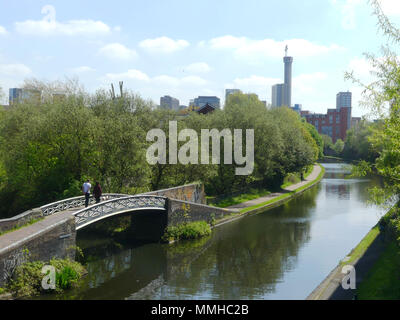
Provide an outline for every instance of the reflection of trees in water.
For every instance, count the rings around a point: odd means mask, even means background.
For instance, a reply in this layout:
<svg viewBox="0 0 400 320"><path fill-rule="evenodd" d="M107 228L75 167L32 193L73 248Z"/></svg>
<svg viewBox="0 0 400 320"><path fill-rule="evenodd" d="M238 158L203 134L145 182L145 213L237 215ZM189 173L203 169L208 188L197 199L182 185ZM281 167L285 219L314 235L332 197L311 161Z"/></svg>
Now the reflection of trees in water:
<svg viewBox="0 0 400 320"><path fill-rule="evenodd" d="M164 273L166 268L166 259L165 252L159 244L153 244L141 245L134 248L124 249L121 244L116 243L109 239L99 239L95 245L91 238L80 239L80 244L86 247L84 253L87 260L86 267L88 272L87 276L82 279L78 288L68 291L61 296L53 296L53 298L60 299L123 299L147 286L150 283Z"/></svg>
<svg viewBox="0 0 400 320"><path fill-rule="evenodd" d="M114 243L93 243L86 243L85 255L90 258L87 267L89 273L80 288L67 293L63 298L86 299L121 299L129 297L133 299L176 298L186 298L191 296L210 297L218 299L261 298L264 294L275 291L275 286L282 278L285 272L292 270L296 266L299 249L310 239L310 217L320 185L307 191L300 196L281 206L260 214L245 218L218 228L211 237L194 241L180 242L174 245L145 244L132 249L124 250Z"/></svg>
<svg viewBox="0 0 400 320"><path fill-rule="evenodd" d="M350 199L351 181L340 180L339 181L331 183L330 182L326 182L325 186L325 190L327 197L333 197L337 198L341 200L348 200Z"/></svg>
<svg viewBox="0 0 400 320"><path fill-rule="evenodd" d="M365 180L369 182L361 183L357 184L356 192L354 192L356 199L361 202L366 203L371 200L371 196L369 192L369 189L373 187L378 186L380 187L383 186L383 178L382 178L378 176L371 176Z"/></svg>
<svg viewBox="0 0 400 320"><path fill-rule="evenodd" d="M265 213L248 217L223 227L214 234L212 246L195 261L186 267L185 272L178 274L168 280L169 293L178 297L182 294L198 295L203 292L214 298L223 299L252 298L260 298L263 294L274 291L276 283L281 280L285 272L292 270L296 266L299 248L310 239L310 228L309 217L310 209L315 207L315 199L319 186L306 192L301 196L279 207Z"/></svg>

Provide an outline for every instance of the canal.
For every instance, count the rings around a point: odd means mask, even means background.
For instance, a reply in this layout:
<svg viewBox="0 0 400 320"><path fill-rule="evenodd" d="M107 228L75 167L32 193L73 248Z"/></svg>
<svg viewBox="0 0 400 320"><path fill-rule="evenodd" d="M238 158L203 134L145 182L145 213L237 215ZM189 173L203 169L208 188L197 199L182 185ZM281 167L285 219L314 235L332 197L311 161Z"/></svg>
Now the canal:
<svg viewBox="0 0 400 320"><path fill-rule="evenodd" d="M380 209L367 203L368 197L368 188L378 183L377 179L370 178L362 179L346 178L346 169L340 164L323 164L326 169L325 177L319 184L305 192L300 196L278 207L259 214L248 216L216 228L210 237L171 245L150 243L123 244L88 233L79 234L78 244L83 250L88 272L81 286L62 295L45 297L52 299L305 299L351 249L363 238L384 212Z"/></svg>

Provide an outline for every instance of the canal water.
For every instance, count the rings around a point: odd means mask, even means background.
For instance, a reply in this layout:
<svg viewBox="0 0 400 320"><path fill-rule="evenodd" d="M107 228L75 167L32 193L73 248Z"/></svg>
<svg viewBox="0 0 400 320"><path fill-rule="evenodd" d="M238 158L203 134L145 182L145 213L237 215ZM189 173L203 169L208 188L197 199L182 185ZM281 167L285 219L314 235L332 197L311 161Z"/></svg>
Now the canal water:
<svg viewBox="0 0 400 320"><path fill-rule="evenodd" d="M195 241L188 241L170 245L152 243L123 245L119 243L88 234L79 235L78 244L83 249L87 265L88 274L80 287L60 296L46 296L52 299L304 299L357 244L377 222L384 211L368 203L368 189L378 183L377 179L370 178L362 179L346 178L348 171L340 164L323 164L326 169L325 177L320 183L296 198L279 207L226 224L214 229L211 236Z"/></svg>

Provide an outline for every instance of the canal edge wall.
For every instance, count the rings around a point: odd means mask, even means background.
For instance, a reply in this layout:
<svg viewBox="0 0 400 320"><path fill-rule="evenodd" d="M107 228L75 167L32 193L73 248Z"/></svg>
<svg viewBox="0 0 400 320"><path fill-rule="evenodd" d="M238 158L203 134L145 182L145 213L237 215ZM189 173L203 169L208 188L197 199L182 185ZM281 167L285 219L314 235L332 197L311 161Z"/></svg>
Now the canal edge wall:
<svg viewBox="0 0 400 320"><path fill-rule="evenodd" d="M307 297L306 300L350 300L355 299L356 290L348 289L346 290L341 287L342 279L346 274L342 273L342 268L346 265L353 266L356 272L356 289L358 287L385 249L390 240L395 239L390 229L382 234L381 230L372 241L360 254L358 258L351 262L346 262L355 250L368 236L374 229L379 227L379 220L353 249L349 252L327 276ZM390 209L384 216L390 215L393 209Z"/></svg>
<svg viewBox="0 0 400 320"><path fill-rule="evenodd" d="M75 259L75 254L76 238L75 221L74 217L65 215L62 220L57 221L43 228L38 227L43 223L40 221L29 227L17 231L26 235L22 240L13 242L0 250L0 287L4 286L12 276L17 266L29 261L42 261L46 262L53 258L58 258L62 259L66 258Z"/></svg>
<svg viewBox="0 0 400 320"><path fill-rule="evenodd" d="M307 186L304 188L304 186L297 189L304 189L298 191L294 190L294 193L287 197L254 209L238 214L234 214L233 216L229 216L225 218L220 219L212 228L212 229L233 221L240 219L246 216L257 214L272 209L281 205L299 196L306 191L317 185L324 177L325 170L321 164L317 163L321 168L321 174Z"/></svg>

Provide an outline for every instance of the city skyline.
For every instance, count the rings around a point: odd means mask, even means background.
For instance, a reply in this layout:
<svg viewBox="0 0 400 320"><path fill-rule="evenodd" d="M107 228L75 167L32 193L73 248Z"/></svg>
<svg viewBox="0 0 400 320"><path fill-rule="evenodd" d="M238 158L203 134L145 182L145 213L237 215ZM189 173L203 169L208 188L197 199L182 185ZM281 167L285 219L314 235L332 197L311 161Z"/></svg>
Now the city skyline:
<svg viewBox="0 0 400 320"><path fill-rule="evenodd" d="M379 54L379 45L384 37L376 32L376 20L371 15L371 8L362 0L350 0L310 1L303 5L294 1L270 2L249 1L246 5L233 1L190 3L175 0L165 3L156 0L150 4L117 2L111 7L107 2L99 1L94 9L89 3L49 1L21 1L17 4L9 2L0 4L0 84L5 94L3 104L8 100L8 88L20 87L24 79L33 77L50 81L77 76L88 91L93 93L97 89L109 89L110 83L124 82L125 87L156 103L165 95L176 97L185 105L195 96L219 96L223 106L225 99L225 88L240 89L245 93L254 93L271 104L271 86L283 82L282 65L281 61L286 44L296 62L293 66L292 105L298 103L311 112L322 113L335 106L334 95L341 91L351 91L353 95L353 116L361 116L366 112L358 105L361 89L349 81L344 81L344 72L354 70L356 75L368 83L368 64L362 56L363 52L373 52ZM399 21L400 11L393 0L384 0L383 9L395 23ZM192 21L195 16L208 17L210 21L218 21L217 26ZM262 12L277 12L269 19L262 19ZM285 23L280 22L285 16Z"/></svg>

